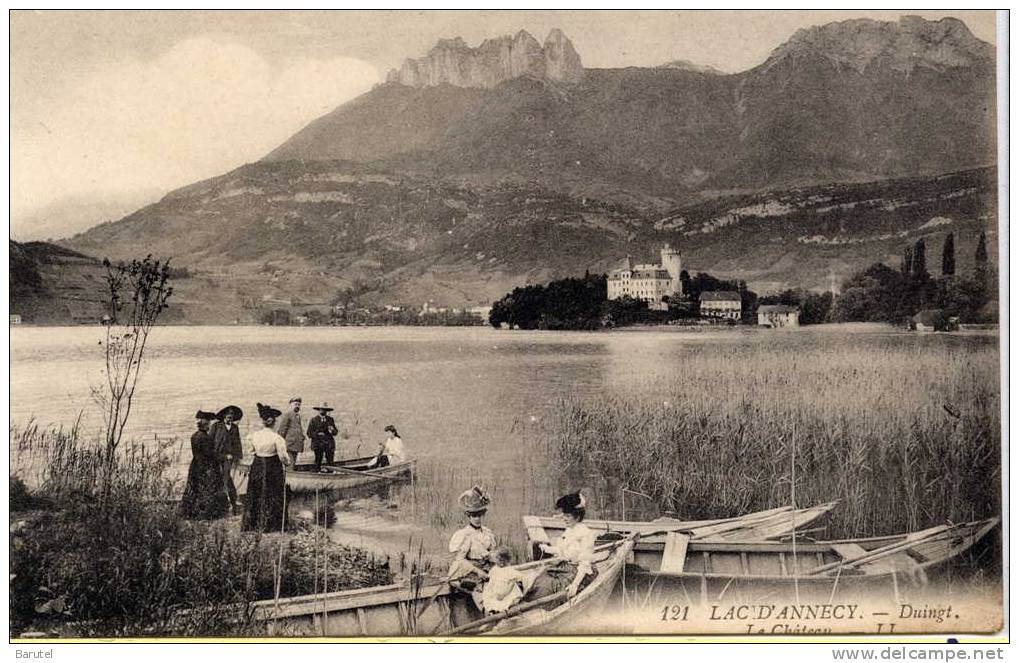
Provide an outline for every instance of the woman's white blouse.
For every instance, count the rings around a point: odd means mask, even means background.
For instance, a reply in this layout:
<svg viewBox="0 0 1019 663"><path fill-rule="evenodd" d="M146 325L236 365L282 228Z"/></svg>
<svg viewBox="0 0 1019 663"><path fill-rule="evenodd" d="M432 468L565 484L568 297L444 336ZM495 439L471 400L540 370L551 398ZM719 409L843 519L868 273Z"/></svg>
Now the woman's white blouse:
<svg viewBox="0 0 1019 663"><path fill-rule="evenodd" d="M402 439L396 436L390 436L386 441L384 445L383 452L389 459L390 464L396 464L406 461L406 455L404 445Z"/></svg>
<svg viewBox="0 0 1019 663"><path fill-rule="evenodd" d="M496 544L496 539L493 531L484 525L477 529L469 525L453 533L449 545L449 551L455 554L457 558L465 558L472 561L485 560Z"/></svg>
<svg viewBox="0 0 1019 663"><path fill-rule="evenodd" d="M286 442L283 438L270 428L263 428L250 434L246 437L246 453L254 456L265 457L277 456L286 463L290 460L287 454Z"/></svg>
<svg viewBox="0 0 1019 663"><path fill-rule="evenodd" d="M594 557L594 551L597 534L582 523L578 523L567 528L561 538L551 546L550 552L555 556L570 562L578 564L578 574L587 575L592 571L591 567Z"/></svg>

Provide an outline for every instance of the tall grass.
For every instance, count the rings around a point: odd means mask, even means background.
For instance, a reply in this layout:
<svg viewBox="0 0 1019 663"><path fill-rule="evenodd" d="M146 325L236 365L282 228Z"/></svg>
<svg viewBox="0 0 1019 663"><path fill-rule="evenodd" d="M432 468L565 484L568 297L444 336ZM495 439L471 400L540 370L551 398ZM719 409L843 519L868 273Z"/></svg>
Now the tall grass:
<svg viewBox="0 0 1019 663"><path fill-rule="evenodd" d="M833 537L854 537L913 530L948 520L959 521L1000 514L1000 425L997 351L987 344L904 347L904 343L864 343L847 338L816 347L797 347L786 340L690 354L676 370L677 377L666 384L650 384L625 395L585 399L565 398L556 403L547 441L551 455L565 476L594 472L617 479L625 487L648 494L664 508L688 518L722 517L790 503L794 456L796 502L799 506L840 499L827 532Z"/></svg>
<svg viewBox="0 0 1019 663"><path fill-rule="evenodd" d="M12 465L11 588L11 634L31 628L85 636L257 634L262 627L252 620L251 603L257 600L328 590L349 589L391 582L389 567L363 551L331 544L320 530L308 527L293 536L240 533L236 521L192 522L181 517L177 504L180 488L171 467L176 456L175 444L125 444L109 463L102 441L80 437L78 430L43 430L32 425L11 428Z"/></svg>

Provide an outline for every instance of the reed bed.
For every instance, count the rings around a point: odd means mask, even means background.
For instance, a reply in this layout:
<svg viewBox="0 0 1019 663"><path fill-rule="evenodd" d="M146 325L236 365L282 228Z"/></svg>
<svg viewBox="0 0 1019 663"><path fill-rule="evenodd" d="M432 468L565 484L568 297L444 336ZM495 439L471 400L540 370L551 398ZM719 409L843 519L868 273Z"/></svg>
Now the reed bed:
<svg viewBox="0 0 1019 663"><path fill-rule="evenodd" d="M84 439L76 428L43 430L31 424L10 429L13 464L11 478L11 635L30 630L85 636L258 634L262 627L251 619L251 603L256 600L385 584L393 578L386 562L363 551L329 542L322 530L309 524L297 525L295 535L239 533L236 519L194 523L181 517L176 503L181 489L172 469L178 451L174 444L126 444L110 460L100 439Z"/></svg>
<svg viewBox="0 0 1019 663"><path fill-rule="evenodd" d="M619 395L557 401L545 444L564 477L596 474L614 478L622 486L649 495L663 509L687 518L722 517L794 503L801 506L839 499L841 505L832 513L828 533L832 537L857 537L913 530L940 523L1000 515L1000 407L997 348L986 342L947 343L932 347L889 340L826 338L823 344L790 342L790 338L691 353L677 369L677 378Z"/></svg>

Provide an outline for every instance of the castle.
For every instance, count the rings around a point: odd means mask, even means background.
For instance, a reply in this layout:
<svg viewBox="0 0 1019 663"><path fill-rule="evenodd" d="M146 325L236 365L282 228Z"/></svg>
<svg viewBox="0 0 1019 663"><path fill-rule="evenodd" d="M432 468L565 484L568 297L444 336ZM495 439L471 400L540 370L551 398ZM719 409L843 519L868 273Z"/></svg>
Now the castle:
<svg viewBox="0 0 1019 663"><path fill-rule="evenodd" d="M661 264L633 264L631 257L627 255L625 267L610 272L608 276L608 296L609 300L627 297L646 301L651 310L667 310L667 304L661 300L666 296L672 297L677 294L682 294L682 283L680 277L682 261L680 252L667 245L661 249Z"/></svg>

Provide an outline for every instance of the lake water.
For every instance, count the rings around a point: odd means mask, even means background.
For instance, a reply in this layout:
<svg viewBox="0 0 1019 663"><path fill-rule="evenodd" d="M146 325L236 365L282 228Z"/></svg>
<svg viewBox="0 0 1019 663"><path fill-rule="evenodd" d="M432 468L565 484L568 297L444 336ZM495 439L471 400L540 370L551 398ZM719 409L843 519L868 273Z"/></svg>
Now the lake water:
<svg viewBox="0 0 1019 663"><path fill-rule="evenodd" d="M724 352L736 345L770 342L817 346L844 330L825 329L770 332L750 329L680 331L673 329L585 333L500 331L489 328L414 328L164 327L153 330L127 433L134 439L177 438L182 449L181 468L191 459L186 442L194 427L193 412L237 404L245 411L241 432L253 429L256 401L282 408L292 395L303 397L306 423L313 405L328 400L342 431L337 457L371 454L385 437L383 426L396 425L411 455L419 459L419 483L410 506L405 499L395 508L363 519L389 523L399 536L419 536L433 549L458 525L454 495L477 481L492 489L495 502L489 515L493 528L516 541L522 538L519 516L527 512L550 512L557 484L545 461L542 428L557 397L640 391L655 399L664 380L681 377L684 356L692 352ZM11 327L11 417L14 424L70 425L80 414L84 431L99 430L100 411L90 398L90 385L100 383L102 366L100 327L39 328ZM949 343L951 339L925 340L890 328L868 326L856 331L886 342L888 336L900 336L903 343ZM599 504L613 503L619 493L599 496ZM434 508L445 501L449 511ZM431 501L431 510L418 507Z"/></svg>

